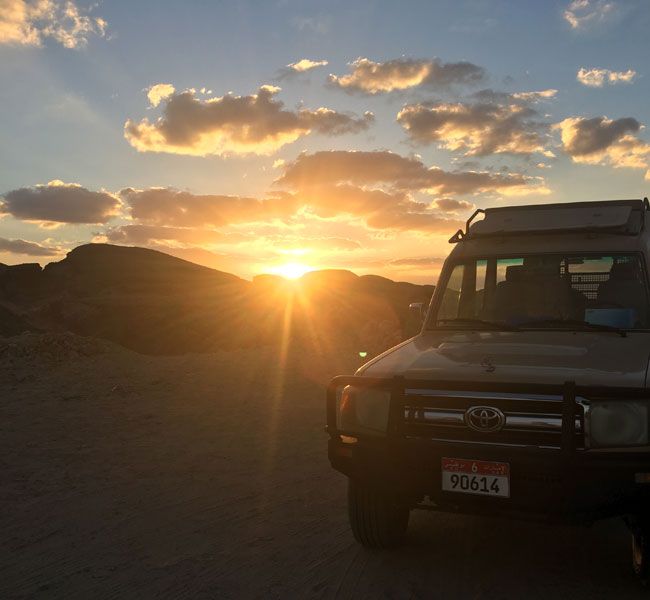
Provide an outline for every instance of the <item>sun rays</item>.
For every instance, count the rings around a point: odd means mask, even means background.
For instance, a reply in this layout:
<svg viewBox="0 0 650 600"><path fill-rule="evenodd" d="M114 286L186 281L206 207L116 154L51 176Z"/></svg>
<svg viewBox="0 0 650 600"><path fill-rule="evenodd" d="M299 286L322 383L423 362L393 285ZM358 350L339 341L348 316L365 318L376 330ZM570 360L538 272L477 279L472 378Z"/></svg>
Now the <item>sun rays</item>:
<svg viewBox="0 0 650 600"><path fill-rule="evenodd" d="M288 262L275 266L268 271L272 274L278 275L291 280L295 280L307 273L314 270L314 268L305 264L297 262Z"/></svg>

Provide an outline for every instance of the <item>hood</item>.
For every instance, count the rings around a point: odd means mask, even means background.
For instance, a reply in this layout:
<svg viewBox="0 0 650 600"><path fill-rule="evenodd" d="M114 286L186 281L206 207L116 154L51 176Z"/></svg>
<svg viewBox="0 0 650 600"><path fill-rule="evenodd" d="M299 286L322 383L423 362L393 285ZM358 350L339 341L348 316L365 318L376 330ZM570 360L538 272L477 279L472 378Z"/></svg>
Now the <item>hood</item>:
<svg viewBox="0 0 650 600"><path fill-rule="evenodd" d="M650 333L631 332L625 337L610 332L532 331L520 332L428 331L386 352L360 368L356 374L377 377L389 377L400 375L413 379L485 381L508 383L540 383L561 384L567 381L574 381L579 385L601 385L621 387L645 387L650 348Z"/></svg>

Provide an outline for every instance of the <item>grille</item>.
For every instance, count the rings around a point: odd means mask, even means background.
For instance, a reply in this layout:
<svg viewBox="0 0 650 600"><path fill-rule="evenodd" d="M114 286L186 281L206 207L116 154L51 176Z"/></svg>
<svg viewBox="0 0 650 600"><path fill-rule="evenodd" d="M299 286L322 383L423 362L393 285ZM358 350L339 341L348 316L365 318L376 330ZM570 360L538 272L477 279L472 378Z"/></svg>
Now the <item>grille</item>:
<svg viewBox="0 0 650 600"><path fill-rule="evenodd" d="M436 390L406 390L404 417L405 434L410 437L433 439L441 441L482 443L498 445L549 448L559 449L561 445L563 399L559 396L525 396L517 394L485 394L473 392L440 391ZM490 432L475 431L466 424L465 415L468 408L485 405L499 410L505 415L505 423L500 431ZM584 448L584 415L581 404L576 403L575 432L575 448Z"/></svg>

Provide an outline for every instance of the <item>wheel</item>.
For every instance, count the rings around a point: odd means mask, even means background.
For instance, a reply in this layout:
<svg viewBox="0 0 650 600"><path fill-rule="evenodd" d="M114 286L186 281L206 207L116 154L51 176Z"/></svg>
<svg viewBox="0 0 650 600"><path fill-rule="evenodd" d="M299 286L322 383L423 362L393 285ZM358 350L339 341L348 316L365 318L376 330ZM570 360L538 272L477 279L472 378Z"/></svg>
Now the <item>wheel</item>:
<svg viewBox="0 0 650 600"><path fill-rule="evenodd" d="M645 585L650 578L650 529L644 528L640 528L632 532L632 565L635 573Z"/></svg>
<svg viewBox="0 0 650 600"><path fill-rule="evenodd" d="M402 539L407 529L410 512L408 506L399 503L396 496L380 491L361 483L349 479L348 490L348 508L350 525L355 538L362 545L369 548L388 548L397 545Z"/></svg>

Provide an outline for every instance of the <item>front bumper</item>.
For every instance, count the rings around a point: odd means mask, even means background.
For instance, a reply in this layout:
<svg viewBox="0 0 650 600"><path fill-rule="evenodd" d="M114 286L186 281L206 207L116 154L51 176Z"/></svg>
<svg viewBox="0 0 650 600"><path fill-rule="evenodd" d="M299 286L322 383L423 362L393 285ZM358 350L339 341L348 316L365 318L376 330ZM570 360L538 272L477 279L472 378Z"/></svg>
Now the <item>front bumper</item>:
<svg viewBox="0 0 650 600"><path fill-rule="evenodd" d="M350 384L359 385L364 378L350 378L336 378L328 391L328 431L330 435L328 453L332 467L349 477L397 494L410 506L454 512L503 515L586 522L617 515L633 515L650 510L650 483L638 483L638 474L650 473L650 452L633 451L617 452L591 451L576 447L574 402L576 390L575 385L562 390L565 400L563 443L560 448L519 447L463 441L444 441L411 436L401 427L404 398L399 389L411 388L419 382L387 381L393 391L388 435L384 437L364 437L351 432L339 431L336 426L336 388ZM441 461L443 457L504 462L510 464L510 498L490 497L443 491L441 483ZM598 389L598 396L608 395L612 390ZM580 393L592 393L597 390L582 388ZM535 385L531 393L542 392ZM648 394L644 391L635 390L637 394ZM626 398L632 391L624 390ZM378 385L376 380L369 385Z"/></svg>

